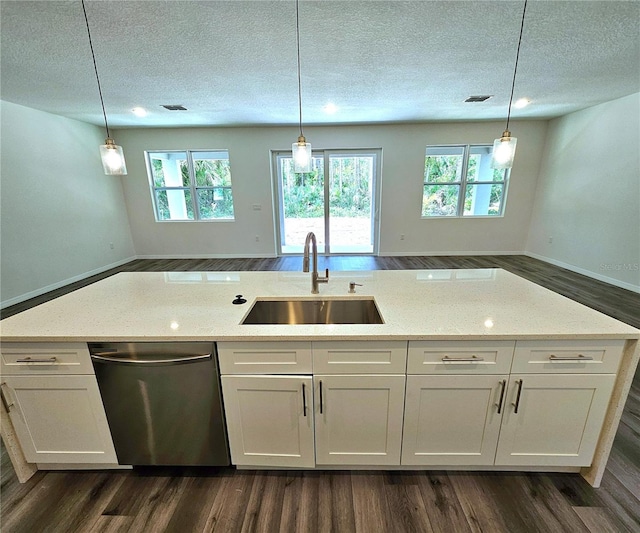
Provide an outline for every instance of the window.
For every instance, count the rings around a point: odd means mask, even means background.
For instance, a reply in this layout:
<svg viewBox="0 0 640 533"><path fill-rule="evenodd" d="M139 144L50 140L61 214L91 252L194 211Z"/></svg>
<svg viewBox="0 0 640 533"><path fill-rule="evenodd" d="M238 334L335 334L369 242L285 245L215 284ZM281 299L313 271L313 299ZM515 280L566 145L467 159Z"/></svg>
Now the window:
<svg viewBox="0 0 640 533"><path fill-rule="evenodd" d="M363 150L349 149L345 150L326 150L313 152L311 173L293 173L292 152L273 152L273 162L274 192L278 195L274 205L278 215L277 237L280 254L302 253L307 231L313 231L317 238L318 250L323 254L344 253L375 253L377 249L378 224L377 211L381 150Z"/></svg>
<svg viewBox="0 0 640 533"><path fill-rule="evenodd" d="M480 216L502 216L504 209L508 171L490 168L492 145L461 145L459 146L430 146L426 148L422 209L422 217L457 217Z"/></svg>
<svg viewBox="0 0 640 533"><path fill-rule="evenodd" d="M233 220L234 214L229 157L227 150L218 150L196 151L146 151L147 166L156 217L156 221L175 220Z"/></svg>

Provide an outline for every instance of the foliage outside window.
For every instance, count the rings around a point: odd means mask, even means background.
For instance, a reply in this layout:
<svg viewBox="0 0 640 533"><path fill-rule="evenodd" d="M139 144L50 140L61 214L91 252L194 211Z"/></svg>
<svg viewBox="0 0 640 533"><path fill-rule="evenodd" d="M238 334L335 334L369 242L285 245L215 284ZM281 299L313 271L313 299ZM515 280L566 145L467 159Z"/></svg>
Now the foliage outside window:
<svg viewBox="0 0 640 533"><path fill-rule="evenodd" d="M373 170L373 159L369 156L331 154L329 158L329 201L331 216L338 217L369 217L371 209L371 194ZM281 156L282 184L285 214L286 218L324 217L324 157L313 156L312 169L310 173L293 173L293 157Z"/></svg>
<svg viewBox="0 0 640 533"><path fill-rule="evenodd" d="M146 151L147 166L157 221L174 220L225 220L234 219L232 188L228 150L217 150L195 151L187 150L185 151Z"/></svg>
<svg viewBox="0 0 640 533"><path fill-rule="evenodd" d="M426 148L422 209L422 217L459 217L482 216L502 216L504 209L508 170L491 169L490 165L492 145L461 145L459 146L430 146Z"/></svg>

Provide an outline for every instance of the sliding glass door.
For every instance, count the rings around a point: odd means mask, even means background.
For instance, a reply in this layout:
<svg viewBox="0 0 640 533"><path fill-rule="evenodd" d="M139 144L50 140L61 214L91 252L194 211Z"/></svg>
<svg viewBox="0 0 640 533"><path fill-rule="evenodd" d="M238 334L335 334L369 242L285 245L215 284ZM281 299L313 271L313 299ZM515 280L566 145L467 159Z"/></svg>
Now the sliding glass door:
<svg viewBox="0 0 640 533"><path fill-rule="evenodd" d="M306 233L313 231L318 239L318 251L327 254L364 254L377 253L377 203L379 175L379 150L360 151L350 150L313 152L312 172L303 174L294 174L290 151L274 153L274 174L276 181L278 224L278 242L280 254L302 253Z"/></svg>

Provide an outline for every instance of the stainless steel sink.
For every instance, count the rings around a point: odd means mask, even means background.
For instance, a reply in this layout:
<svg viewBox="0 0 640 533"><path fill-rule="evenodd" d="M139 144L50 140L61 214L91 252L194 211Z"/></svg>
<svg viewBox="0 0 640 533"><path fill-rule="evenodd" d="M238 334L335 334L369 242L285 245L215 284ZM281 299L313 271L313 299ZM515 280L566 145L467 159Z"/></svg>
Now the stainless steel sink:
<svg viewBox="0 0 640 533"><path fill-rule="evenodd" d="M380 324L384 323L374 299L324 300L294 299L296 300L257 300L241 324L264 324L287 324L291 325L312 324Z"/></svg>

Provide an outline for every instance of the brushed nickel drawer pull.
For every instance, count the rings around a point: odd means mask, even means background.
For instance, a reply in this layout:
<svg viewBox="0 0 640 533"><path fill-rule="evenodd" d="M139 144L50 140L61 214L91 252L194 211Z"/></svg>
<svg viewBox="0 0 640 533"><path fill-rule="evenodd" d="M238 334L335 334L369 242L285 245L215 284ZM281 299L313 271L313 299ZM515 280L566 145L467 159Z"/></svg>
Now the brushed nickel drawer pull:
<svg viewBox="0 0 640 533"><path fill-rule="evenodd" d="M514 407L514 414L517 414L519 406L521 395L523 384L523 380L521 379L514 382L518 385L518 389L516 398L515 402L511 402Z"/></svg>
<svg viewBox="0 0 640 533"><path fill-rule="evenodd" d="M3 382L0 386L0 396L5 409L8 414L10 412L10 408L14 405L14 402L8 403L4 393L4 387L6 386L6 382Z"/></svg>
<svg viewBox="0 0 640 533"><path fill-rule="evenodd" d="M498 407L497 412L499 414L501 413L503 401L504 399L506 388L506 380L502 380L498 381L501 386L501 391L499 401L496 405Z"/></svg>
<svg viewBox="0 0 640 533"><path fill-rule="evenodd" d="M36 359L29 357L27 357L23 359L19 359L15 362L20 363L44 363L53 364L57 362L57 359L54 355L53 357L40 359Z"/></svg>
<svg viewBox="0 0 640 533"><path fill-rule="evenodd" d="M549 361L578 361L576 362L582 361L593 360L593 357L589 356L586 356L582 354L578 354L577 356L557 356L554 354L549 354Z"/></svg>
<svg viewBox="0 0 640 533"><path fill-rule="evenodd" d="M484 357L478 357L478 356L474 354L470 357L467 357L453 358L446 355L442 357L442 361L445 362L479 362L484 361Z"/></svg>

